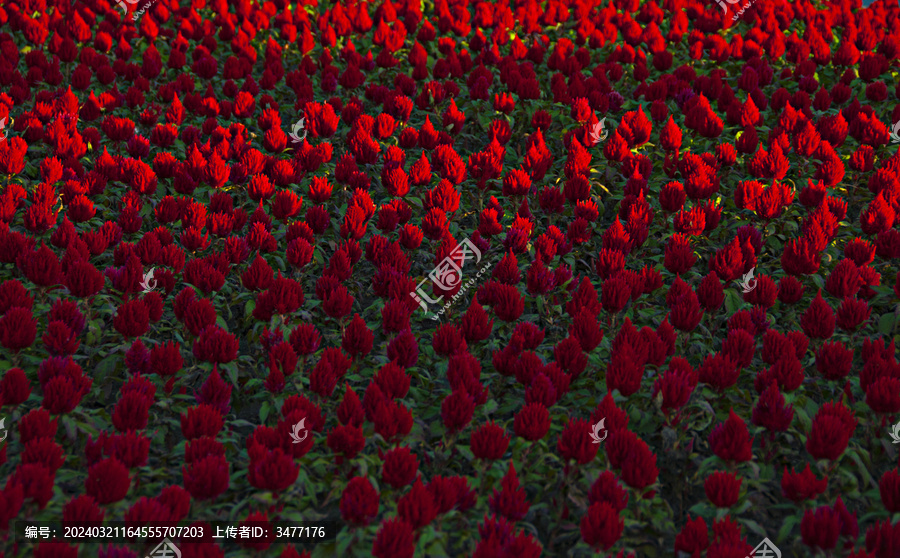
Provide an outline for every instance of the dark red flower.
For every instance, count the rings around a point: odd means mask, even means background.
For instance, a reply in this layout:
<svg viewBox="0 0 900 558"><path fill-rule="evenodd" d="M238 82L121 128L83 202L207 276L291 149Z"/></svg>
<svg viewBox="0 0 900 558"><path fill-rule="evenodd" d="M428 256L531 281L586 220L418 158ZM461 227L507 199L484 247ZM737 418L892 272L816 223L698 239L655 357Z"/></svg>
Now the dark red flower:
<svg viewBox="0 0 900 558"><path fill-rule="evenodd" d="M192 497L198 500L208 500L216 498L227 489L230 481L229 470L229 465L224 455L209 455L182 467L184 488L190 493Z"/></svg>
<svg viewBox="0 0 900 558"><path fill-rule="evenodd" d="M153 398L136 391L130 391L127 393L123 394L113 410L112 421L117 431L122 432L126 432L132 430L141 430L146 428L149 415L149 409L153 402Z"/></svg>
<svg viewBox="0 0 900 558"><path fill-rule="evenodd" d="M361 525L367 525L378 515L379 503L379 495L368 478L359 476L351 479L343 491L340 502L341 515L345 522Z"/></svg>
<svg viewBox="0 0 900 558"><path fill-rule="evenodd" d="M505 453L509 445L510 439L505 430L493 422L488 422L481 426L472 433L470 445L473 453L477 459L494 460L500 459Z"/></svg>
<svg viewBox="0 0 900 558"><path fill-rule="evenodd" d="M752 460L752 440L744 422L732 409L728 419L714 428L709 437L709 442L712 450L717 456L726 461L742 462Z"/></svg>
<svg viewBox="0 0 900 558"><path fill-rule="evenodd" d="M805 334L809 337L820 339L829 339L834 332L835 320L834 310L824 300L820 289L817 295L808 308L800 317L800 324Z"/></svg>
<svg viewBox="0 0 900 558"><path fill-rule="evenodd" d="M17 353L21 350L30 347L34 342L37 332L37 322L33 317L31 309L20 307L13 307L6 312L0 319L0 344L11 351Z"/></svg>
<svg viewBox="0 0 900 558"><path fill-rule="evenodd" d="M582 419L575 419L568 422L560 435L557 445L557 450L562 458L567 460L574 459L579 465L583 465L591 461L596 455L598 450L598 446L592 442L590 436L590 426L588 422Z"/></svg>
<svg viewBox="0 0 900 558"><path fill-rule="evenodd" d="M373 333L368 328L365 321L356 313L354 317L345 329L342 338L342 348L355 359L358 356L365 356L371 351L374 337Z"/></svg>
<svg viewBox="0 0 900 558"><path fill-rule="evenodd" d="M88 468L88 477L85 482L85 490L87 494L95 499L99 504L104 505L114 503L124 499L129 489L131 481L127 466L115 458L106 458Z"/></svg>
<svg viewBox="0 0 900 558"><path fill-rule="evenodd" d="M510 462L508 470L501 481L499 490L495 488L487 503L491 511L512 521L517 521L523 518L527 513L530 508L530 504L527 500L524 488L520 487L520 482L518 478L512 462Z"/></svg>
<svg viewBox="0 0 900 558"><path fill-rule="evenodd" d="M853 363L853 351L847 348L839 341L832 342L824 342L816 353L816 370L827 380L840 380L847 376L850 372L850 368Z"/></svg>
<svg viewBox="0 0 900 558"><path fill-rule="evenodd" d="M528 403L515 415L514 426L514 430L517 436L524 438L529 441L535 441L543 438L548 433L550 426L550 418L549 411L541 403Z"/></svg>
<svg viewBox="0 0 900 558"><path fill-rule="evenodd" d="M416 480L410 491L398 500L398 515L409 523L414 530L427 526L437 515L437 508L433 497L430 491L422 484L421 480Z"/></svg>
<svg viewBox="0 0 900 558"><path fill-rule="evenodd" d="M282 492L290 487L298 478L300 467L295 462L291 455L280 448L270 449L258 444L253 444L248 450L250 461L247 478L249 483L255 488L276 493ZM192 465L197 465L203 463L202 459ZM227 488L227 481L224 486Z"/></svg>
<svg viewBox="0 0 900 558"><path fill-rule="evenodd" d="M704 489L707 497L713 505L719 508L730 508L736 504L739 496L742 479L735 474L728 472L717 471L708 476L704 484Z"/></svg>
<svg viewBox="0 0 900 558"><path fill-rule="evenodd" d="M377 558L413 558L415 547L412 527L401 517L384 520L376 535L372 548L372 554Z"/></svg>
<svg viewBox="0 0 900 558"><path fill-rule="evenodd" d="M387 351L388 358L405 368L409 368L415 365L418 359L419 350L417 341L411 330L407 329L399 334L388 344Z"/></svg>
<svg viewBox="0 0 900 558"><path fill-rule="evenodd" d="M215 363L224 364L237 359L238 342L237 338L229 332L223 330L217 325L212 325L205 328L194 343L193 348L193 352L194 356L201 360Z"/></svg>
<svg viewBox="0 0 900 558"><path fill-rule="evenodd" d="M692 555L699 555L709 547L709 532L706 524L702 517L698 517L695 519L689 519L677 536L675 540L675 551L685 552Z"/></svg>
<svg viewBox="0 0 900 558"><path fill-rule="evenodd" d="M445 398L441 406L441 415L444 426L449 432L456 432L464 428L472 419L475 407L475 402L469 394L463 390L459 390L453 392Z"/></svg>
<svg viewBox="0 0 900 558"><path fill-rule="evenodd" d="M186 440L191 440L206 436L215 438L222 428L224 423L222 416L218 410L209 405L201 404L196 406L189 408L186 413L181 415L180 419L182 432Z"/></svg>
<svg viewBox="0 0 900 558"><path fill-rule="evenodd" d="M843 453L856 426L857 422L851 411L839 403L826 403L819 410L813 419L810 432L807 438L806 449L815 459L826 459L834 461Z"/></svg>
<svg viewBox="0 0 900 558"><path fill-rule="evenodd" d="M608 502L599 502L591 505L587 513L581 520L580 529L583 540L589 545L598 549L607 550L618 541L622 534L624 527L624 520L620 518L618 513Z"/></svg>
<svg viewBox="0 0 900 558"><path fill-rule="evenodd" d="M814 498L825 491L827 487L828 478L817 479L811 470L808 462L806 467L802 472L798 473L793 469L789 472L785 466L781 483L782 491L785 497L794 502L798 503Z"/></svg>
<svg viewBox="0 0 900 558"><path fill-rule="evenodd" d="M382 480L394 488L399 489L411 483L416 478L418 470L418 460L408 447L403 446L395 448L386 453L383 458L384 462L382 469Z"/></svg>

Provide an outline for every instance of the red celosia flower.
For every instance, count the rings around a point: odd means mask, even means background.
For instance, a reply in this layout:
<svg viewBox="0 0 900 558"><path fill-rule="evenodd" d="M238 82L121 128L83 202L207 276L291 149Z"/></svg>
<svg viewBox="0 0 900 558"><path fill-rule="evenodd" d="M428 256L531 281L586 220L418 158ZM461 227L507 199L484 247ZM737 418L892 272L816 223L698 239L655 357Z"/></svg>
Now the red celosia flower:
<svg viewBox="0 0 900 558"><path fill-rule="evenodd" d="M340 502L340 507L342 518L349 523L367 525L377 516L379 507L379 495L367 477L353 477L343 491Z"/></svg>
<svg viewBox="0 0 900 558"><path fill-rule="evenodd" d="M496 460L501 458L505 453L508 447L510 440L504 429L491 421L482 425L472 433L471 440L471 449L476 458L488 460Z"/></svg>
<svg viewBox="0 0 900 558"><path fill-rule="evenodd" d="M6 312L0 319L0 344L15 353L17 353L22 349L30 347L34 342L37 332L37 323L32 314L32 312L29 308L13 307Z"/></svg>
<svg viewBox="0 0 900 558"><path fill-rule="evenodd" d="M472 419L475 407L475 403L471 396L463 390L453 392L445 398L441 406L441 415L444 426L449 432L455 432L460 430L466 426Z"/></svg>
<svg viewBox="0 0 900 558"><path fill-rule="evenodd" d="M224 420L218 410L209 405L201 404L194 407L189 408L185 414L181 415L181 426L183 435L187 440L191 440L206 436L213 438L220 432L224 424Z"/></svg>
<svg viewBox="0 0 900 558"><path fill-rule="evenodd" d="M704 489L707 497L713 505L719 508L729 508L735 505L738 499L742 480L736 474L727 472L717 471L708 476L704 484Z"/></svg>
<svg viewBox="0 0 900 558"><path fill-rule="evenodd" d="M207 500L214 499L227 490L230 479L228 462L224 456L214 455L209 455L182 467L183 481L186 490L197 500Z"/></svg>
<svg viewBox="0 0 900 558"><path fill-rule="evenodd" d="M851 411L845 408L842 404L826 403L819 410L813 420L810 432L807 439L806 449L816 459L836 460L844 451L857 423Z"/></svg>
<svg viewBox="0 0 900 558"><path fill-rule="evenodd" d="M822 297L821 289L817 295L808 308L801 316L800 321L801 326L805 334L810 337L820 339L829 339L834 332L835 318L833 310Z"/></svg>
<svg viewBox="0 0 900 558"><path fill-rule="evenodd" d="M200 360L222 364L230 362L237 358L238 342L237 338L233 335L223 330L217 325L213 325L205 328L195 342L193 348L194 355Z"/></svg>
<svg viewBox="0 0 900 558"><path fill-rule="evenodd" d="M580 419L574 419L566 424L561 434L557 444L557 450L564 459L574 459L579 465L583 465L591 461L596 455L598 450L598 446L591 442L589 434L590 432L590 426L587 421Z"/></svg>
<svg viewBox="0 0 900 558"><path fill-rule="evenodd" d="M410 451L408 447L397 447L386 453L383 458L384 462L382 470L382 479L391 486L398 489L410 484L416 477L418 470L418 461L415 455Z"/></svg>
<svg viewBox="0 0 900 558"><path fill-rule="evenodd" d="M550 426L550 419L549 412L544 406L539 403L528 403L515 415L514 426L514 430L517 436L524 438L529 441L535 441L543 438L549 430Z"/></svg>
<svg viewBox="0 0 900 558"><path fill-rule="evenodd" d="M624 528L624 520L620 518L618 512L609 504L605 502L599 502L591 505L586 515L581 519L580 529L583 540L591 546L603 550L607 550L618 541Z"/></svg>
<svg viewBox="0 0 900 558"><path fill-rule="evenodd" d="M530 503L527 501L524 488L520 487L520 482L512 462L510 462L508 470L501 481L499 490L495 489L488 502L490 509L495 513L512 521L518 521L526 515L530 507Z"/></svg>
<svg viewBox="0 0 900 558"><path fill-rule="evenodd" d="M31 392L31 388L30 383L23 370L19 368L9 368L0 379L0 404L7 405L16 406L27 400Z"/></svg>
<svg viewBox="0 0 900 558"><path fill-rule="evenodd" d="M752 441L744 421L731 410L728 419L714 428L709 437L709 441L712 451L723 460L739 462L749 461L753 458L751 449Z"/></svg>
<svg viewBox="0 0 900 558"><path fill-rule="evenodd" d="M410 491L398 500L398 515L405 520L416 530L426 526L437 516L437 508L432 495L422 483L421 480L417 480L413 485Z"/></svg>
<svg viewBox="0 0 900 558"><path fill-rule="evenodd" d="M91 466L88 470L88 477L85 482L85 490L87 494L95 499L99 504L103 505L117 502L125 498L130 486L130 479L127 467L116 458L106 458Z"/></svg>
<svg viewBox="0 0 900 558"><path fill-rule="evenodd" d="M413 529L403 518L397 517L384 521L376 534L371 553L377 558L412 558L415 550L413 534Z"/></svg>
<svg viewBox="0 0 900 558"><path fill-rule="evenodd" d="M784 469L781 485L784 496L795 503L799 503L811 499L824 492L827 487L828 478L818 479L812 472L808 463L804 471L797 473L792 469L789 473L786 466Z"/></svg>

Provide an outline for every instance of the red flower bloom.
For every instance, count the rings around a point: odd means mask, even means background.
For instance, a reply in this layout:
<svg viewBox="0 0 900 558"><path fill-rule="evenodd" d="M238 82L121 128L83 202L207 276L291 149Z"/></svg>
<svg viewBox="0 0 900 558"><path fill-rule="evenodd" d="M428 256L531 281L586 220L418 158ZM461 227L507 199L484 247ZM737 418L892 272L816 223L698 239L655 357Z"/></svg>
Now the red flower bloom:
<svg viewBox="0 0 900 558"><path fill-rule="evenodd" d="M270 449L254 443L248 450L250 461L247 478L249 483L255 488L276 493L282 492L294 484L299 474L299 465L294 462L292 455L279 448ZM202 460L194 463L196 465L204 462Z"/></svg>
<svg viewBox="0 0 900 558"><path fill-rule="evenodd" d="M437 515L437 509L431 492L422 484L421 480L417 480L413 485L410 491L398 500L398 515L409 523L415 531L428 525Z"/></svg>
<svg viewBox="0 0 900 558"><path fill-rule="evenodd" d="M722 459L728 461L742 462L752 460L752 440L743 420L731 410L728 419L714 428L709 437L709 441L711 448L716 455Z"/></svg>
<svg viewBox="0 0 900 558"><path fill-rule="evenodd" d="M222 428L224 424L224 420L218 410L209 405L201 404L190 408L180 417L182 433L187 440L191 440L206 436L215 438Z"/></svg>
<svg viewBox="0 0 900 558"><path fill-rule="evenodd" d="M29 380L22 369L18 368L9 368L0 379L0 405L7 405L16 406L26 401L31 393L31 388Z"/></svg>
<svg viewBox="0 0 900 558"><path fill-rule="evenodd" d="M801 523L802 542L813 549L818 548L828 551L836 546L842 530L842 518L839 512L829 506L822 506L812 510L806 510Z"/></svg>
<svg viewBox="0 0 900 558"><path fill-rule="evenodd" d="M379 495L367 477L353 477L343 491L340 502L340 507L342 518L349 523L361 525L367 525L378 515L379 503Z"/></svg>
<svg viewBox="0 0 900 558"><path fill-rule="evenodd" d="M814 498L825 491L827 487L828 478L817 479L810 469L810 465L808 463L805 470L800 473L796 473L793 468L789 473L785 466L781 485L784 496L795 503L799 503Z"/></svg>
<svg viewBox="0 0 900 558"><path fill-rule="evenodd" d="M704 484L704 489L707 497L713 505L719 508L730 508L736 504L739 496L742 479L733 473L717 471L708 476Z"/></svg>
<svg viewBox="0 0 900 558"><path fill-rule="evenodd" d="M121 334L127 338L139 337L149 330L149 311L146 305L142 300L135 299L124 302L117 310L113 323L116 330Z"/></svg>
<svg viewBox="0 0 900 558"><path fill-rule="evenodd" d="M535 441L543 438L549 430L550 426L550 420L549 411L541 403L528 403L515 415L514 426L514 430L517 436L524 438L529 441Z"/></svg>
<svg viewBox="0 0 900 558"><path fill-rule="evenodd" d="M222 455L209 455L182 467L184 488L190 493L192 497L198 500L207 500L214 499L227 490L230 478L228 460Z"/></svg>
<svg viewBox="0 0 900 558"><path fill-rule="evenodd" d="M193 345L193 354L200 360L222 364L230 362L237 358L238 342L237 338L233 335L223 330L217 325L213 325L205 328Z"/></svg>
<svg viewBox="0 0 900 558"><path fill-rule="evenodd" d="M816 459L836 460L844 451L857 423L851 411L845 408L842 404L826 403L819 410L813 420L810 432L807 439L806 449Z"/></svg>
<svg viewBox="0 0 900 558"><path fill-rule="evenodd" d="M624 520L620 518L618 512L609 504L605 502L599 502L591 505L587 514L581 519L580 529L583 540L589 545L598 549L607 550L618 541L622 534L624 527Z"/></svg>
<svg viewBox="0 0 900 558"><path fill-rule="evenodd" d="M379 529L373 542L372 553L376 558L413 558L415 547L412 527L403 519L398 517L391 519L385 520Z"/></svg>
<svg viewBox="0 0 900 558"><path fill-rule="evenodd" d="M153 402L153 398L136 391L130 391L127 393L123 394L117 403L113 411L112 420L117 431L122 432L133 430L141 430L146 428L149 415L149 409Z"/></svg>
<svg viewBox="0 0 900 558"><path fill-rule="evenodd" d="M802 328L805 334L809 337L820 339L829 339L834 332L835 318L833 310L824 300L820 289L815 298L806 311L801 315L800 322Z"/></svg>
<svg viewBox="0 0 900 558"><path fill-rule="evenodd" d="M418 360L419 351L417 342L411 330L407 329L399 334L388 344L387 351L388 358L405 368L413 367Z"/></svg>
<svg viewBox="0 0 900 558"><path fill-rule="evenodd" d="M527 500L524 488L520 487L520 482L518 478L512 462L510 462L508 470L502 479L500 485L500 490L495 488L488 502L491 511L512 521L517 521L523 518L527 513L530 508L530 504Z"/></svg>
<svg viewBox="0 0 900 558"><path fill-rule="evenodd" d="M87 494L95 499L99 504L104 505L118 502L125 498L130 486L130 479L126 465L114 458L106 458L91 466L88 470L88 477L85 482L85 490Z"/></svg>
<svg viewBox="0 0 900 558"><path fill-rule="evenodd" d="M444 426L449 432L456 432L464 428L472 419L474 413L475 403L471 396L463 390L453 392L445 398L441 406L441 415Z"/></svg>
<svg viewBox="0 0 900 558"><path fill-rule="evenodd" d="M11 351L17 353L21 350L30 347L34 342L37 332L37 322L33 317L31 309L19 307L13 307L6 312L0 319L0 344Z"/></svg>
<svg viewBox="0 0 900 558"><path fill-rule="evenodd" d="M489 422L482 425L471 434L471 449L476 458L488 460L496 460L501 458L505 453L508 448L510 440L504 429L493 422Z"/></svg>
<svg viewBox="0 0 900 558"><path fill-rule="evenodd" d="M589 435L590 431L590 426L587 421L580 419L574 419L566 424L561 434L557 444L557 450L563 459L574 459L579 465L583 465L591 461L596 455L598 450L598 446L592 442Z"/></svg>
<svg viewBox="0 0 900 558"><path fill-rule="evenodd" d="M383 457L382 480L396 489L402 488L411 483L416 478L418 471L418 460L408 447L403 446L395 448L387 452Z"/></svg>

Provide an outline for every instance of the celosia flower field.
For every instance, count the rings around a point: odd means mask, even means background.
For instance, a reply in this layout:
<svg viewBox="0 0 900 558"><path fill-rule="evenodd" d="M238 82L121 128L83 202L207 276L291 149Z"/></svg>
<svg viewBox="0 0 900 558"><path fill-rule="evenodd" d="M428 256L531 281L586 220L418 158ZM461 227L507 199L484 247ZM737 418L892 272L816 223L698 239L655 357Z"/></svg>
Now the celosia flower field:
<svg viewBox="0 0 900 558"><path fill-rule="evenodd" d="M237 541L176 539L182 558L340 556L518 558L587 556L745 558L766 538L786 557L900 558L900 479L896 423L900 418L900 366L894 342L900 337L900 103L900 9L895 2L756 0L750 5L682 0L377 1L365 2L10 0L0 6L0 441L0 558L144 558L160 540L113 542L25 539L14 526L22 522L121 522L130 526L336 522L337 537L314 545L270 538Z"/></svg>

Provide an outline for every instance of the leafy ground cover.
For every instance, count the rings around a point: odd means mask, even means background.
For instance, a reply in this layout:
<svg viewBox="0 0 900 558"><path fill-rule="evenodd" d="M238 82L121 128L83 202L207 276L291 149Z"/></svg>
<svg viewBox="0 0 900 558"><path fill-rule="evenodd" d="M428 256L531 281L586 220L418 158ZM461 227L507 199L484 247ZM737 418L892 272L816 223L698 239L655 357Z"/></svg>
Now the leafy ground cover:
<svg viewBox="0 0 900 558"><path fill-rule="evenodd" d="M576 556L744 558L766 536L787 556L900 557L900 476L892 426L900 413L900 367L895 350L900 310L900 138L893 123L899 120L900 7L892 3L759 0L747 6L686 1L595 1L303 3L12 0L0 6L0 181L0 429L0 557L145 557L153 543L33 542L12 534L17 521L125 521L128 525L335 521L337 538L311 546L275 540L177 542L184 558L235 556L511 557Z"/></svg>

